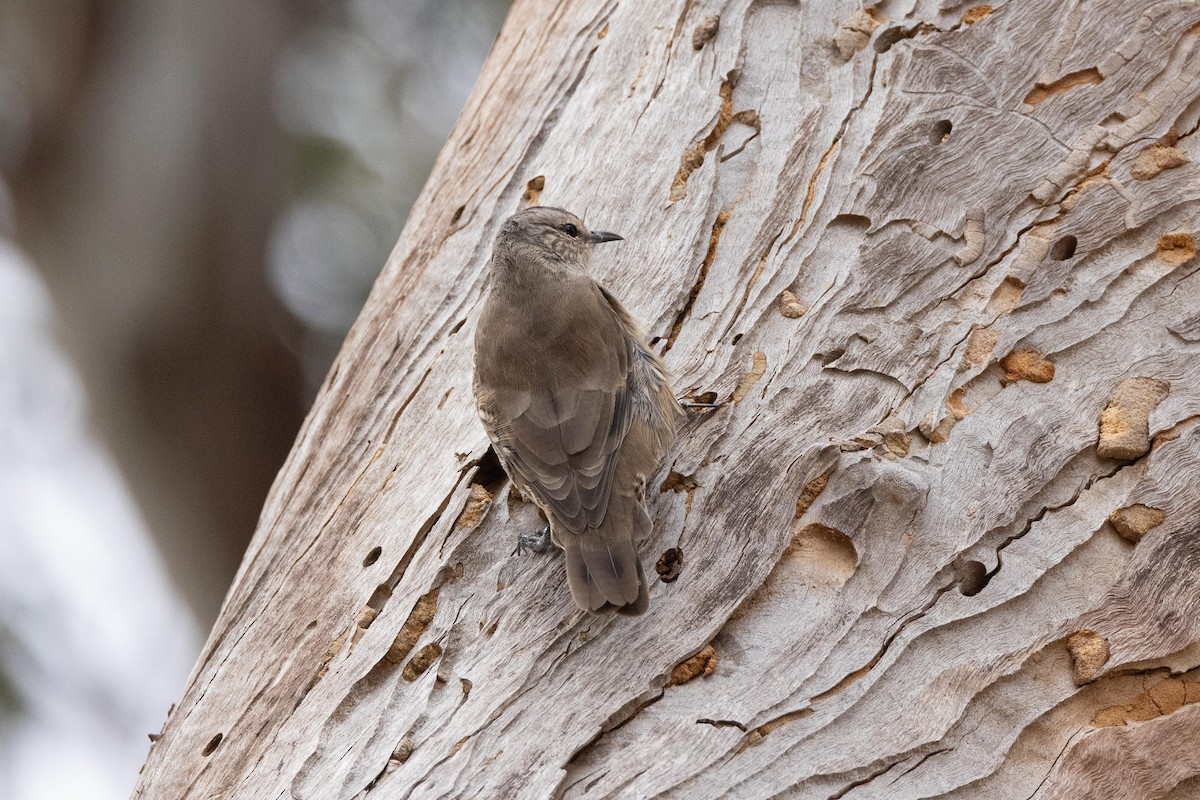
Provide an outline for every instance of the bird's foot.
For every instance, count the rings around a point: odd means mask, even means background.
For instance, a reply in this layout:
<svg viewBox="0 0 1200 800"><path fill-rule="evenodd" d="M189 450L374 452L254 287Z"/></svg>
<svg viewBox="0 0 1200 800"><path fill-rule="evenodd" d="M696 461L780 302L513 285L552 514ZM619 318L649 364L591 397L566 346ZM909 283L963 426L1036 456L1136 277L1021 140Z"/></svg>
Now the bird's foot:
<svg viewBox="0 0 1200 800"><path fill-rule="evenodd" d="M548 524L535 532L519 534L518 538L518 542L513 554L518 556L523 555L525 550L530 550L536 553L545 553L549 548L551 543L550 528Z"/></svg>
<svg viewBox="0 0 1200 800"><path fill-rule="evenodd" d="M691 401L683 401L679 404L686 409L711 409L721 407L725 403L703 403Z"/></svg>

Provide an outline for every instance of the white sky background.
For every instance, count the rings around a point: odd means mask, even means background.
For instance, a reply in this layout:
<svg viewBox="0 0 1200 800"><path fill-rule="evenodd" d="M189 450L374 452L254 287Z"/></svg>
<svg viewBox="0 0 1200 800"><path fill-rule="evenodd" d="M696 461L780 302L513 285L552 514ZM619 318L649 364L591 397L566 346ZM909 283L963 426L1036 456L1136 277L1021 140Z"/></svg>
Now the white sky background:
<svg viewBox="0 0 1200 800"><path fill-rule="evenodd" d="M7 241L0 238L0 676L9 684L0 691L0 702L9 707L0 716L0 798L7 800L99 800L126 798L150 744L146 734L159 731L170 704L178 698L200 646L200 636L193 619L168 582L163 567L116 468L88 431L84 390L52 336L53 314L47 292L28 261Z"/></svg>

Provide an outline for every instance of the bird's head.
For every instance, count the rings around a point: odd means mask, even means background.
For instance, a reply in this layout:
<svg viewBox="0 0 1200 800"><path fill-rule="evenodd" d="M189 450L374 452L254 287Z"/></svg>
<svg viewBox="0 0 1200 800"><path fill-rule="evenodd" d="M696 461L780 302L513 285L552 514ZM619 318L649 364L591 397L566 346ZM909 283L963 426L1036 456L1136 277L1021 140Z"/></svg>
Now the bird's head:
<svg viewBox="0 0 1200 800"><path fill-rule="evenodd" d="M593 246L599 243L622 240L621 236L611 232L589 230L579 217L562 209L553 207L534 206L521 211L509 218L501 227L495 246L515 256L538 256L545 260L585 268L590 260L590 253Z"/></svg>

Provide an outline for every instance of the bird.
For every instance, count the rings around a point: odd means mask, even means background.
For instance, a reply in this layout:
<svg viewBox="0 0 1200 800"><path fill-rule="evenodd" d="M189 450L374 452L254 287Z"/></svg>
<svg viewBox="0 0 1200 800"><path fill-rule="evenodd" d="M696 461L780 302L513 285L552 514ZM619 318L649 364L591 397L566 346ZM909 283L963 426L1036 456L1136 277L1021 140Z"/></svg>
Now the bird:
<svg viewBox="0 0 1200 800"><path fill-rule="evenodd" d="M671 376L638 322L612 294L588 274L594 246L624 238L608 231L590 231L581 218L560 208L534 205L511 216L500 226L489 261L490 287L475 331L473 390L479 416L501 465L520 493L533 499L549 523L540 535L521 535L521 544L545 551L548 539L564 551L567 582L575 605L591 613L643 614L649 606L648 582L634 543L648 537L652 524L645 506L645 485L671 447L686 415L671 389Z"/></svg>

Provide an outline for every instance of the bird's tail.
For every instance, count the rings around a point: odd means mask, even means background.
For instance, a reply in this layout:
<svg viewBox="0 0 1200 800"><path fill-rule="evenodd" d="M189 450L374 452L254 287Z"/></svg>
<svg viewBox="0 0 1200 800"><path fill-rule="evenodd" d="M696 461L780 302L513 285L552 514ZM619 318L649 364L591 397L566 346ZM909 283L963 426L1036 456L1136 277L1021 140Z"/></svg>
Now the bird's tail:
<svg viewBox="0 0 1200 800"><path fill-rule="evenodd" d="M615 612L627 615L639 615L647 610L649 603L646 576L633 543L646 537L652 524L641 502L635 497L613 493L608 510L601 527L576 533L564 529L557 531L556 540L565 552L568 584L574 601L580 608L595 613Z"/></svg>

